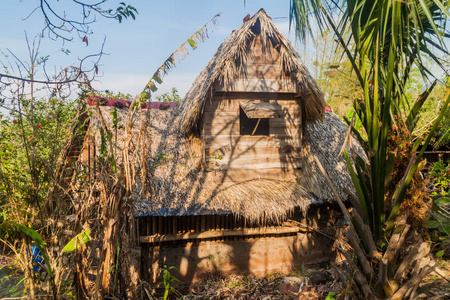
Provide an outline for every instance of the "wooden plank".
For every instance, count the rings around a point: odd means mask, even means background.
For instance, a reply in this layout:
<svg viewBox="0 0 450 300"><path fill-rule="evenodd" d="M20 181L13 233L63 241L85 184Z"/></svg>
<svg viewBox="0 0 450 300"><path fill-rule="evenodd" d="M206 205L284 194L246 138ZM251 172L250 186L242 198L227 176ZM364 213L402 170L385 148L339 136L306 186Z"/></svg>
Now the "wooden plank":
<svg viewBox="0 0 450 300"><path fill-rule="evenodd" d="M230 84L225 85L223 82L216 82L213 84L213 88L218 91L234 91L257 92L274 92L281 93L283 92L294 93L298 90L295 82L291 80L285 80L269 78L268 79L250 78L248 79L236 79Z"/></svg>
<svg viewBox="0 0 450 300"><path fill-rule="evenodd" d="M240 134L239 121L237 120L233 123L224 123L220 124L218 121L219 124L204 124L204 134L211 135L238 135Z"/></svg>
<svg viewBox="0 0 450 300"><path fill-rule="evenodd" d="M257 155L261 153L268 154L281 154L300 153L301 149L300 147L295 147L290 144L283 144L279 143L276 147L270 146L272 147L267 147L267 145L260 145L258 144L250 148L239 144L235 145L233 148L229 147L217 147L214 145L205 147L205 154L210 155L214 153L217 155L221 155L230 154L231 150L237 153L245 153L250 154Z"/></svg>
<svg viewBox="0 0 450 300"><path fill-rule="evenodd" d="M245 101L240 101L240 105L243 110L248 118L279 118L283 115L281 113L277 108L276 110L275 106L268 102L258 102L254 100L249 100Z"/></svg>
<svg viewBox="0 0 450 300"><path fill-rule="evenodd" d="M204 112L237 112L241 101L258 101L271 103L281 110L286 109L293 109L301 107L299 103L296 99L282 99L282 96L289 95L289 97L284 97L285 98L291 98L290 95L292 94L276 93L244 93L248 95L241 95L242 93L235 92L231 92L228 99L226 98L222 98L223 96L214 97L213 99L206 102ZM232 94L234 94L241 94L238 96ZM222 93L225 95L229 93ZM272 95L274 96L267 96Z"/></svg>
<svg viewBox="0 0 450 300"><path fill-rule="evenodd" d="M274 153L266 155L262 153L260 154L247 153L243 154L232 154L234 155L226 154L221 157L222 158L218 158L216 153L216 157L211 155L206 157L208 160L220 165L227 165L231 163L231 165L236 165L238 162L243 168L247 165L251 166L256 164L260 167L263 167L263 164L270 163L274 163L274 165L279 165L287 163L296 162L300 160L300 153L290 152L292 153Z"/></svg>
<svg viewBox="0 0 450 300"><path fill-rule="evenodd" d="M254 62L261 63L280 64L281 59L278 50L273 47L269 42L264 49L260 40L260 36L258 34L251 44L251 50L249 51L249 55L246 61L247 64L254 63Z"/></svg>
<svg viewBox="0 0 450 300"><path fill-rule="evenodd" d="M279 78L283 75L282 68L281 64L260 63L250 62L243 66L242 72L241 73L249 78ZM238 65L236 69L240 69L240 65Z"/></svg>
<svg viewBox="0 0 450 300"><path fill-rule="evenodd" d="M188 233L180 234L166 235L162 235L140 236L140 243L149 243L162 242L183 240L198 239L204 239L222 237L226 237L249 236L254 235L256 236L272 234L275 235L300 232L301 228L299 227L274 227L272 228L252 228L230 229L225 230L221 231L215 230L210 230L203 232Z"/></svg>
<svg viewBox="0 0 450 300"><path fill-rule="evenodd" d="M276 100L277 101L298 101L299 99L295 92L289 93L266 92L266 93L243 92L235 91L215 91L212 97L212 100L207 100L211 105L215 105L215 100L240 100L238 99L245 100L261 100L266 101L264 100L272 101Z"/></svg>
<svg viewBox="0 0 450 300"><path fill-rule="evenodd" d="M300 136L301 129L298 125L294 125L275 123L277 124L269 124L269 136L272 136L276 138L281 138L298 139ZM227 137L232 136L240 136L240 131L239 124L227 124L212 126L205 124L204 131L204 135L209 136L223 136ZM256 137L261 137L260 135ZM243 136L247 135L242 135Z"/></svg>
<svg viewBox="0 0 450 300"><path fill-rule="evenodd" d="M237 101L225 98L225 94L220 95L222 96L214 96L205 102L205 112L226 111L238 111L239 106L239 102Z"/></svg>
<svg viewBox="0 0 450 300"><path fill-rule="evenodd" d="M256 179L279 180L295 180L299 173L295 170L282 170L279 168L274 169L233 169L225 171L224 170L225 176L224 182L238 182L252 180Z"/></svg>
<svg viewBox="0 0 450 300"><path fill-rule="evenodd" d="M272 118L269 120L270 124L270 127L280 127L285 126L301 129L301 118L294 116L285 118L284 117L276 118ZM215 118L209 122L204 124L204 126L207 130L213 127L230 127L228 128L234 127L239 128L239 119L232 119L226 118L228 119L221 118L217 117L219 118Z"/></svg>
<svg viewBox="0 0 450 300"><path fill-rule="evenodd" d="M238 145L247 149L258 146L258 144L263 148L265 144L268 147L277 147L287 145L291 145L295 147L299 147L300 143L299 138L288 135L280 134L276 134L268 136L248 136L230 135L232 136L218 135L214 136L210 135L205 135L204 140L206 147L215 147L222 148L220 147L228 148L232 149Z"/></svg>
<svg viewBox="0 0 450 300"><path fill-rule="evenodd" d="M204 113L203 118L204 116L203 124L210 124L214 125L221 124L239 124L239 111L217 111L213 112L209 111ZM300 109L295 107L287 108L281 107L278 109L276 109L272 112L280 116L270 120L277 120L277 122L285 122L289 121L293 122L295 120L299 121L301 116L300 113Z"/></svg>

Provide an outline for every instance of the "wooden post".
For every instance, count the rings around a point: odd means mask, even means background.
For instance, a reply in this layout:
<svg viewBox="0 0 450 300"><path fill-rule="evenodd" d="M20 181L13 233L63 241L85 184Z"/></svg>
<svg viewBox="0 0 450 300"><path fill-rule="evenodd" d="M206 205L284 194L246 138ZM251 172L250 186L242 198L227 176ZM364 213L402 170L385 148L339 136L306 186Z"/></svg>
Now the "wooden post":
<svg viewBox="0 0 450 300"><path fill-rule="evenodd" d="M205 221L206 217L205 215L201 215L201 230L202 232L205 231L206 221L206 219Z"/></svg>
<svg viewBox="0 0 450 300"><path fill-rule="evenodd" d="M216 219L217 219L217 215L212 215L212 228L210 229L214 230L218 229L216 228L217 224Z"/></svg>
<svg viewBox="0 0 450 300"><path fill-rule="evenodd" d="M158 233L157 228L157 221L155 216L151 216L150 219L151 217L152 227L152 234L154 235Z"/></svg>
<svg viewBox="0 0 450 300"><path fill-rule="evenodd" d="M174 216L172 222L172 228L173 234L177 234L178 232L177 225L178 217L176 216Z"/></svg>
<svg viewBox="0 0 450 300"><path fill-rule="evenodd" d="M147 234L151 234L152 233L151 224L152 226L151 221L151 217L149 216L146 217L142 219L145 220L146 224L146 230Z"/></svg>
<svg viewBox="0 0 450 300"><path fill-rule="evenodd" d="M136 218L136 232L137 236L136 243L139 243L140 239L140 218L138 218L140 217Z"/></svg>
<svg viewBox="0 0 450 300"><path fill-rule="evenodd" d="M162 235L165 234L164 229L163 220L161 216L156 217L158 218L158 233Z"/></svg>
<svg viewBox="0 0 450 300"><path fill-rule="evenodd" d="M200 225L201 227L200 221L200 217L198 216L193 216L195 227L195 231L199 232L200 230Z"/></svg>

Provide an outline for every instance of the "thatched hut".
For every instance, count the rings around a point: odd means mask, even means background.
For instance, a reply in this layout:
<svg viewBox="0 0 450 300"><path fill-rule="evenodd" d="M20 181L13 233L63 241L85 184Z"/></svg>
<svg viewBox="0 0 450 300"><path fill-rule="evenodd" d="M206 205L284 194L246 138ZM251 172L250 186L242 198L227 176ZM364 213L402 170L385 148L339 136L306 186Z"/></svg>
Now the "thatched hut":
<svg viewBox="0 0 450 300"><path fill-rule="evenodd" d="M182 279L189 281L211 271L227 272L249 272L260 275L273 270L286 271L303 263L318 262L332 258L332 241L322 235L313 232L312 228L332 231L335 221L332 192L316 165L312 156L317 156L332 179L341 198L345 200L354 191L344 158L339 156L348 128L331 112L324 112L325 104L322 93L290 43L278 30L264 11L260 11L231 35L219 48L207 66L197 78L181 104L175 108L146 110L128 126L128 108L97 106L92 111L80 161L82 165L94 166L111 144L117 150L114 165L124 164L124 144L131 145L136 151L125 160L135 168L131 179L134 214L137 221L136 240L140 243L142 260L141 275L156 281L158 268L165 264L177 266ZM354 150L363 156L361 147L353 140ZM111 132L111 140L104 139ZM125 128L132 130L127 135Z"/></svg>

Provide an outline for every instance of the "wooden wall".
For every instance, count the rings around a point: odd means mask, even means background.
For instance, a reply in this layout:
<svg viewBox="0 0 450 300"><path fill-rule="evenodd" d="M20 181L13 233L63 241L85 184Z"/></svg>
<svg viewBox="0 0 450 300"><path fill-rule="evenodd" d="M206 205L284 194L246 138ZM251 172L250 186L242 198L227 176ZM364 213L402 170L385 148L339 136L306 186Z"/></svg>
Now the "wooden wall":
<svg viewBox="0 0 450 300"><path fill-rule="evenodd" d="M260 178L269 179L290 179L295 178L299 168L301 168L301 113L300 106L294 98L294 94L264 93L229 93L217 93L206 103L203 118L203 141L205 158L211 170L221 170L226 172L226 180L236 182ZM269 136L260 136L240 135L239 120L239 105L240 101L253 99L271 103L282 117L269 119Z"/></svg>
<svg viewBox="0 0 450 300"><path fill-rule="evenodd" d="M174 276L186 283L193 282L211 275L244 274L252 274L256 276L264 276L271 272L278 272L289 273L294 268L298 268L305 264L317 263L334 259L335 253L333 246L334 241L323 235L314 232L314 229L333 237L336 233L335 223L342 215L336 204L311 205L306 216L298 209L288 218L297 221L279 225L269 224L264 225L254 224L246 224L245 220L231 215L175 216L170 217L154 216L140 217L136 219L141 250L141 279L151 282L162 282L160 268L164 265L177 267L179 271Z"/></svg>
<svg viewBox="0 0 450 300"><path fill-rule="evenodd" d="M206 102L202 122L202 128L204 152L205 159L210 170L221 170L226 172L226 181L236 182L260 178L267 179L279 179L283 180L295 178L301 165L301 159L300 155L302 134L301 125L301 108L295 96L298 92L295 79L283 73L281 59L276 45L269 41L263 51L260 36L258 35L250 43L245 65L241 65L241 72L229 85L219 81L214 83L214 93ZM249 100L270 102L282 117L269 119L269 136L262 136L240 135L239 112L239 102Z"/></svg>

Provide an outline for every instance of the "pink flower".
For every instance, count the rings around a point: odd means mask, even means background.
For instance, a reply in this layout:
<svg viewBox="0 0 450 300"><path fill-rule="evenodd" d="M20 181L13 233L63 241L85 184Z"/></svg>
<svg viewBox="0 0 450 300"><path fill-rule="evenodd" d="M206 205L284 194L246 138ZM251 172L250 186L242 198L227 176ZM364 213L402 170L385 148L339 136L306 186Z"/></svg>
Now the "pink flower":
<svg viewBox="0 0 450 300"><path fill-rule="evenodd" d="M37 128L42 129L42 125L39 124L38 126L37 124Z"/></svg>
<svg viewBox="0 0 450 300"><path fill-rule="evenodd" d="M17 124L18 121L17 120L13 120L13 124Z"/></svg>

